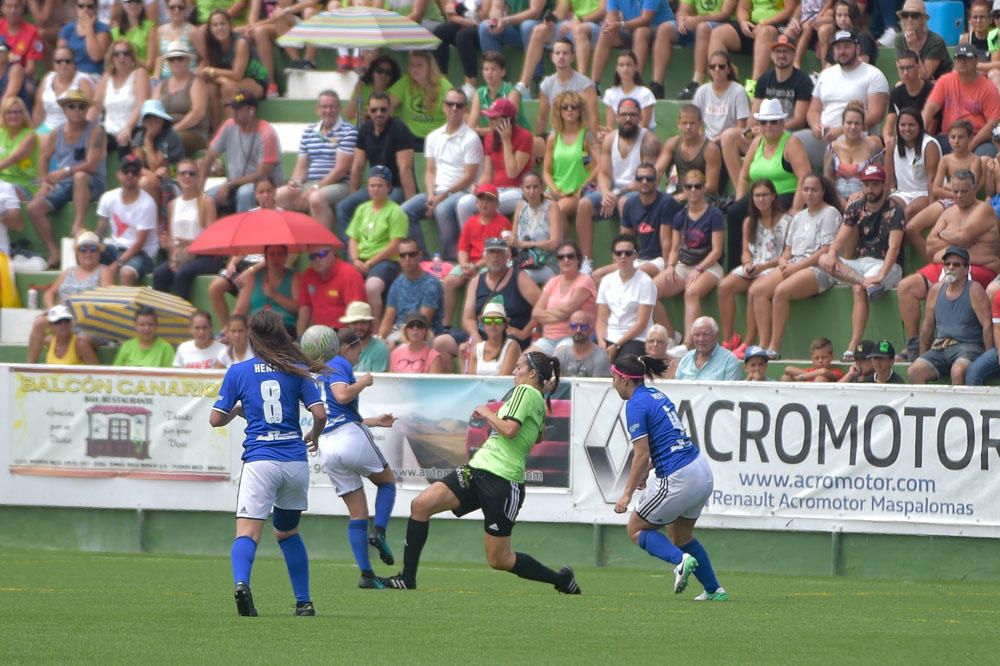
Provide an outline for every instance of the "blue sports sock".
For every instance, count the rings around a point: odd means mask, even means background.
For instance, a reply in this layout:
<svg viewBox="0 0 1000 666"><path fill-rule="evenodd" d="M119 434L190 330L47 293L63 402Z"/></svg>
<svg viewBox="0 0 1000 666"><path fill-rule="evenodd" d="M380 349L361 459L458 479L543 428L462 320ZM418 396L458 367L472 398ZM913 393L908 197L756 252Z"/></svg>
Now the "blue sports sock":
<svg viewBox="0 0 1000 666"><path fill-rule="evenodd" d="M362 573L371 572L372 568L369 555L367 536L367 531L368 521L365 519L349 520L349 540L354 557Z"/></svg>
<svg viewBox="0 0 1000 666"><path fill-rule="evenodd" d="M242 582L249 585L252 566L254 561L257 545L252 538L245 536L240 536L234 540L231 551L231 558L234 581L234 585Z"/></svg>
<svg viewBox="0 0 1000 666"><path fill-rule="evenodd" d="M396 496L396 486L394 482L378 485L375 501L375 508L374 525L384 531L388 525Z"/></svg>
<svg viewBox="0 0 1000 666"><path fill-rule="evenodd" d="M303 541L300 535L297 533L278 542L283 554L294 594L297 602L306 602L311 601L309 590L309 576L308 555Z"/></svg>
<svg viewBox="0 0 1000 666"><path fill-rule="evenodd" d="M698 561L698 566L693 573L697 579L703 586L706 592L713 593L717 591L720 586L713 569L707 552L697 539L695 539L680 547L683 551L693 556Z"/></svg>
<svg viewBox="0 0 1000 666"><path fill-rule="evenodd" d="M682 561L683 555L682 551L678 548L661 532L654 530L642 530L640 534L638 545L649 554L660 559L674 564L678 564Z"/></svg>

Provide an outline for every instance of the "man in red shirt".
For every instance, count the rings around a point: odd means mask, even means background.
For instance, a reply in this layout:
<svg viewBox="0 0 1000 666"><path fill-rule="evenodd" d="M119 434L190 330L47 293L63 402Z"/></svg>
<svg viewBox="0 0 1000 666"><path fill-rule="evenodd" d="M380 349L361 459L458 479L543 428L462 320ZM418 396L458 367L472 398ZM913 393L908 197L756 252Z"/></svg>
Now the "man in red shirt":
<svg viewBox="0 0 1000 666"><path fill-rule="evenodd" d="M943 129L943 133L935 134L944 154L952 152L947 137L947 130L955 120L964 119L972 123L974 135L971 145L977 155L991 157L996 155L997 151L991 140L992 129L1000 119L1000 93L992 82L977 71L978 56L970 43L957 46L954 57L954 70L938 78L922 111L922 115L926 131L933 134ZM941 111L941 125L937 126L936 117Z"/></svg>
<svg viewBox="0 0 1000 666"><path fill-rule="evenodd" d="M5 38L10 54L10 62L21 64L24 68L27 77L34 82L35 76L36 64L43 56L43 44L40 38L37 26L24 22L24 0L3 0L1 4L3 17L0 21L0 37Z"/></svg>
<svg viewBox="0 0 1000 666"><path fill-rule="evenodd" d="M364 284L364 279L358 270L349 263L337 258L331 246L322 246L309 253L310 265L302 275L300 290L298 297L299 309L296 328L299 336L312 324L321 324L336 328L341 328L340 318L344 316L348 304L354 301L365 301L367 297Z"/></svg>
<svg viewBox="0 0 1000 666"><path fill-rule="evenodd" d="M504 231L509 236L512 230L512 222L498 211L499 201L498 187L487 182L478 186L475 192L478 213L471 216L464 223L458 243L458 262L450 274L444 278L444 322L451 322L453 318L458 290L464 286L472 276L476 275L485 267L484 252L492 243L506 249L508 245L504 239Z"/></svg>

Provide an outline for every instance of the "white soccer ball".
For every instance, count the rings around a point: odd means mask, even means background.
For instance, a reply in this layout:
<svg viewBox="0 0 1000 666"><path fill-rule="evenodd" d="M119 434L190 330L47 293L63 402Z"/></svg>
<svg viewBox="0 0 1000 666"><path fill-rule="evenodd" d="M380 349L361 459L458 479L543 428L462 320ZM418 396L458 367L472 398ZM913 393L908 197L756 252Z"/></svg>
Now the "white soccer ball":
<svg viewBox="0 0 1000 666"><path fill-rule="evenodd" d="M313 361L327 362L339 353L339 338L337 332L330 327L323 325L312 325L301 336L300 346L304 354Z"/></svg>

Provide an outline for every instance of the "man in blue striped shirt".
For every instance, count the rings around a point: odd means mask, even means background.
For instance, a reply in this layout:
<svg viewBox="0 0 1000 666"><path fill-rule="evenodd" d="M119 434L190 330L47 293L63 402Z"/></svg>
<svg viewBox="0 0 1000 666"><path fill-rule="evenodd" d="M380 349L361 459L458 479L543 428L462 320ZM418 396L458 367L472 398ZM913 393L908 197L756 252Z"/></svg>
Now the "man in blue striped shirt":
<svg viewBox="0 0 1000 666"><path fill-rule="evenodd" d="M326 90L319 94L317 106L319 122L306 128L301 137L298 158L291 178L277 193L278 206L285 209L306 212L330 229L334 229L334 207L349 194L349 178L357 137L357 128L343 119L340 114L341 106L337 92Z"/></svg>

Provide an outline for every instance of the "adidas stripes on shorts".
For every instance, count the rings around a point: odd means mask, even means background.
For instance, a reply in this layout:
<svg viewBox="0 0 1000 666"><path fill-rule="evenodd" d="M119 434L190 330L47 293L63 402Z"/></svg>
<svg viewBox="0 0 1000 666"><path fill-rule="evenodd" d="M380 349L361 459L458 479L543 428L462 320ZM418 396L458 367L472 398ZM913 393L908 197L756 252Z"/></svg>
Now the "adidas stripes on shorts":
<svg viewBox="0 0 1000 666"><path fill-rule="evenodd" d="M453 511L456 516L462 516L478 509L482 509L484 516L484 531L493 536L506 537L511 535L519 511L524 501L525 484L512 482L487 471L465 465L458 468L440 480L451 490L460 501L460 506Z"/></svg>
<svg viewBox="0 0 1000 666"><path fill-rule="evenodd" d="M695 460L664 478L657 477L654 482L647 486L636 508L636 513L646 521L655 525L667 525L682 517L694 520L699 517L713 490L714 482L711 470L705 456L699 455Z"/></svg>
<svg viewBox="0 0 1000 666"><path fill-rule="evenodd" d="M243 464L238 493L236 517L264 520L270 515L272 507L284 509L305 511L308 507L309 466L306 461L289 461L259 460Z"/></svg>

